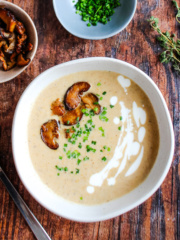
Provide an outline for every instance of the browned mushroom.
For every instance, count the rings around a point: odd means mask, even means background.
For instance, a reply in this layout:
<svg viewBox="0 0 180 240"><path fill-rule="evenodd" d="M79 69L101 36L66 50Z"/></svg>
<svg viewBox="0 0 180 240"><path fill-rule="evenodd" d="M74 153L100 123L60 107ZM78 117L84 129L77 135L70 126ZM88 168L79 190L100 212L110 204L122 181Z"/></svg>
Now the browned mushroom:
<svg viewBox="0 0 180 240"><path fill-rule="evenodd" d="M4 39L5 38L6 39L11 37L12 35L12 33L8 32L7 32L2 28L0 28L0 36Z"/></svg>
<svg viewBox="0 0 180 240"><path fill-rule="evenodd" d="M23 35L24 34L26 30L22 22L18 21L16 21L16 26L15 30L21 35Z"/></svg>
<svg viewBox="0 0 180 240"><path fill-rule="evenodd" d="M69 139L70 137L71 139L71 135L76 131L73 129L64 129L65 134L65 138Z"/></svg>
<svg viewBox="0 0 180 240"><path fill-rule="evenodd" d="M101 105L97 102L99 102L99 98L95 95L92 93L87 93L87 94L81 97L82 102L84 103L86 108L89 108L93 110L95 114L98 114L96 115L100 114L101 110Z"/></svg>
<svg viewBox="0 0 180 240"><path fill-rule="evenodd" d="M33 44L29 43L28 43L25 49L24 54L26 52L30 52L33 48Z"/></svg>
<svg viewBox="0 0 180 240"><path fill-rule="evenodd" d="M69 126L77 124L82 118L83 115L82 110L82 109L86 108L82 105L78 106L76 109L69 111L67 111L62 117L62 123L65 125Z"/></svg>
<svg viewBox="0 0 180 240"><path fill-rule="evenodd" d="M21 53L24 43L27 38L27 36L28 35L24 34L20 36L17 36L17 40L16 49L17 54Z"/></svg>
<svg viewBox="0 0 180 240"><path fill-rule="evenodd" d="M30 61L30 59L29 58L25 60L22 54L19 54L17 58L17 66L26 66Z"/></svg>
<svg viewBox="0 0 180 240"><path fill-rule="evenodd" d="M3 68L6 72L7 68L7 64L6 61L2 55L0 55L0 60L2 63Z"/></svg>
<svg viewBox="0 0 180 240"><path fill-rule="evenodd" d="M8 37L9 45L9 47L7 44L5 48L4 46L4 51L9 54L12 54L14 52L16 44L16 36L13 32L9 38Z"/></svg>
<svg viewBox="0 0 180 240"><path fill-rule="evenodd" d="M41 137L44 143L50 148L55 150L56 149L60 146L59 145L56 141L59 137L59 133L60 123L54 119L50 120L42 125L40 131Z"/></svg>
<svg viewBox="0 0 180 240"><path fill-rule="evenodd" d="M88 91L90 87L90 84L86 82L78 82L74 84L67 90L67 91L65 95L64 100L65 105L68 110L72 110L76 108L79 104L81 101L81 97L79 96L83 94L81 93Z"/></svg>
<svg viewBox="0 0 180 240"><path fill-rule="evenodd" d="M0 8L0 18L6 25L6 30L12 33L12 31L13 33L16 25L16 20L14 15L8 10L4 8Z"/></svg>
<svg viewBox="0 0 180 240"><path fill-rule="evenodd" d="M65 108L63 104L60 100L59 98L55 100L51 105L51 109L54 115L63 116L65 113Z"/></svg>

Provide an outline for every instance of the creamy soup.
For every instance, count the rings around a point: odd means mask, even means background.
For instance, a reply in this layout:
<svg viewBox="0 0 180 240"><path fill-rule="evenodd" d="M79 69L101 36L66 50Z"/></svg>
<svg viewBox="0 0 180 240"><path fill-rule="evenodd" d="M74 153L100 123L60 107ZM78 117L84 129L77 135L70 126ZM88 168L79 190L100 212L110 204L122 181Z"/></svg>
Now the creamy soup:
<svg viewBox="0 0 180 240"><path fill-rule="evenodd" d="M159 133L157 121L155 114L149 99L139 86L130 79L117 73L104 71L88 71L86 72L80 72L63 77L50 84L47 88L43 90L34 103L29 121L28 138L30 155L35 169L44 183L57 194L66 199L77 203L86 204L100 204L118 198L131 191L145 180L152 168L157 156L159 145ZM89 90L84 95L90 92L97 95L102 109L101 113L98 115L91 116L90 112L86 111L79 123L74 126L75 131L70 139L66 139L65 131L73 126L66 126L62 124L61 117L52 114L51 103L58 98L63 102L64 96L68 88L78 81L87 81L91 86ZM41 125L51 119L60 121L59 137L57 140L59 147L55 150L49 148L41 139L40 131Z"/></svg>

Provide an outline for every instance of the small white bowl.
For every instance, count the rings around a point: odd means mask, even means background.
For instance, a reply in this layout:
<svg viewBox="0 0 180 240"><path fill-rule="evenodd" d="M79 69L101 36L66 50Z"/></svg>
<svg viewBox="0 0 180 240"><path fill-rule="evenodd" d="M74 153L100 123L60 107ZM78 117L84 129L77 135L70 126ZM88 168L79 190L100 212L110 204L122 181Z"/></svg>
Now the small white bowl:
<svg viewBox="0 0 180 240"><path fill-rule="evenodd" d="M59 21L66 30L75 36L85 39L97 40L111 37L117 34L125 28L126 28L132 19L136 10L137 0L120 0L121 6L115 8L115 12L112 16L110 22L109 20L107 24L98 23L97 26L92 26L88 27L87 24L89 22L84 22L79 14L76 14L76 9L74 5L77 0L74 2L72 0L66 1L53 0L53 5L55 13Z"/></svg>
<svg viewBox="0 0 180 240"><path fill-rule="evenodd" d="M24 71L31 63L34 57L37 50L38 42L38 37L36 29L34 24L32 20L28 14L21 8L14 4L9 2L0 0L0 7L4 7L11 11L15 16L17 20L21 21L24 25L26 29L28 38L28 41L33 44L33 48L32 51L28 52L27 57L31 59L30 63L26 66L22 67L19 67L17 66L8 71L3 71L1 67L0 72L0 83L2 83L10 80L14 78Z"/></svg>
<svg viewBox="0 0 180 240"><path fill-rule="evenodd" d="M12 146L15 165L18 173L24 185L30 193L39 203L52 212L60 216L73 220L83 222L92 222L110 219L126 212L134 208L146 200L159 188L167 174L171 165L174 149L174 134L170 116L164 99L158 88L152 80L147 75L137 68L123 61L107 58L100 58L88 58L76 60L61 64L51 68L38 76L26 89L20 99L15 112L12 130ZM87 206L74 203L66 200L57 195L52 191L41 181L32 164L28 148L28 136L27 132L29 115L30 115L32 105L39 94L45 88L53 81L65 75L81 71L89 71L91 70L104 70L116 72L127 76L140 86L148 96L154 108L157 118L160 134L160 143L159 152L155 163L150 173L143 183L129 193L120 198L114 200L103 204L92 206Z"/></svg>

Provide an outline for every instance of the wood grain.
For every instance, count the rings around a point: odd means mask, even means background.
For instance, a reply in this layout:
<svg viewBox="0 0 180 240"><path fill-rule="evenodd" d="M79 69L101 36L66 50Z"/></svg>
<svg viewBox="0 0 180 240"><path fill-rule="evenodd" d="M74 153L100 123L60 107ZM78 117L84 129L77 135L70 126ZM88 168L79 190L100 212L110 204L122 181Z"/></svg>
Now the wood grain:
<svg viewBox="0 0 180 240"><path fill-rule="evenodd" d="M108 239L119 240L141 240L158 239L163 240L180 239L180 168L179 159L180 149L179 145L180 139L179 131L180 123L179 119L180 105L180 77L175 73L170 65L164 65L159 62L158 57L160 49L155 39L155 33L151 31L146 19L153 15L160 18L162 29L177 32L178 37L180 37L180 25L175 22L175 11L170 0L138 0L137 11L132 21L127 28L115 36L105 40L93 41L80 39L69 34L61 25L56 18L52 5L52 1L44 0L12 0L12 2L23 8L31 17L35 23L38 31L39 41L38 51L32 63L22 74L11 81L0 85L0 163L6 173L27 204L44 227L52 239L72 240L104 240ZM164 182L154 195L138 207L127 213L113 219L107 221L94 223L78 223L61 218L51 213L42 207L31 197L22 184L17 174L14 166L11 148L11 129L13 116L16 105L21 95L30 82L38 75L45 70L60 63L75 59L93 56L105 56L120 59L128 62L138 67L150 76L160 89L165 99L170 111L174 128L176 144L173 162L170 170ZM0 240L12 240L31 240L35 239L22 216L20 214L0 181Z"/></svg>

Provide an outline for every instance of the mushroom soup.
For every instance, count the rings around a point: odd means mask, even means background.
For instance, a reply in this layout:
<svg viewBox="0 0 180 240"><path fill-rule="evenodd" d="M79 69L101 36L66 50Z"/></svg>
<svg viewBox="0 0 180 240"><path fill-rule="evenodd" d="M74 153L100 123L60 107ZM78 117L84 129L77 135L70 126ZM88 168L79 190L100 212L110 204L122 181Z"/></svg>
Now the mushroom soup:
<svg viewBox="0 0 180 240"><path fill-rule="evenodd" d="M145 180L152 168L158 154L159 142L159 132L156 117L150 101L142 89L131 80L117 73L104 71L88 71L86 72L80 72L63 77L58 80L51 83L47 88L43 90L34 103L29 121L28 138L30 154L34 167L42 180L49 188L62 197L71 201L83 204L98 204L110 201L130 192Z"/></svg>

